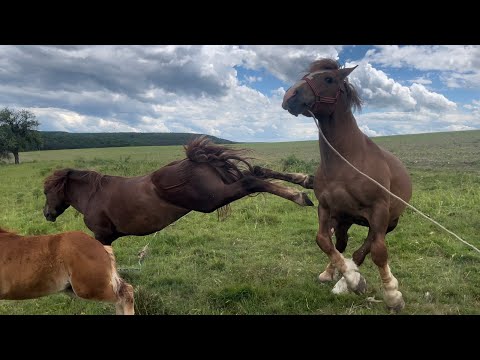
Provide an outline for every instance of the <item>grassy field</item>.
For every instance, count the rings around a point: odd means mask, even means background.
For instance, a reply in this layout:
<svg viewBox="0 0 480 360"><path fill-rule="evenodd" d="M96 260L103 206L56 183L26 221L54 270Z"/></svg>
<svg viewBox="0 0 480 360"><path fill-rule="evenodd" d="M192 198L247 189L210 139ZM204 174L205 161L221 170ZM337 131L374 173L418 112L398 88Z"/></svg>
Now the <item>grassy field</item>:
<svg viewBox="0 0 480 360"><path fill-rule="evenodd" d="M381 282L369 255L361 268L368 285L367 294L359 296L352 294L336 296L330 292L333 285L319 284L316 279L327 263L327 258L316 245L315 236L318 224L314 207L303 208L269 194L245 198L232 204L232 214L225 220L219 221L216 214L191 213L160 232L149 236L120 238L113 245L122 276L135 287L136 313L141 314L389 314L382 302L371 302L371 298L382 300ZM407 305L402 314L480 314L480 255L425 219L407 209L397 229L387 237L391 269L398 280ZM480 131L373 138L375 142L392 151L404 161L412 176L414 191L411 203L474 245L480 248ZM87 168L114 175L127 176L145 174L185 155L181 146L66 150L21 153L21 165L0 164L0 226L15 230L21 234L43 234L79 229L91 234L84 224L82 216L70 208L54 223L47 222L42 215L44 200L42 182L53 169L66 167ZM312 172L319 160L318 143L308 142L241 144L235 146L251 149L252 162L279 170ZM114 305L76 299L60 294L38 299L21 301L0 301L0 314L114 314ZM366 228L353 226L351 230L347 256L360 246L366 234ZM138 252L148 243L148 252L142 264L138 265ZM310 198L317 204L313 192L309 191Z"/></svg>

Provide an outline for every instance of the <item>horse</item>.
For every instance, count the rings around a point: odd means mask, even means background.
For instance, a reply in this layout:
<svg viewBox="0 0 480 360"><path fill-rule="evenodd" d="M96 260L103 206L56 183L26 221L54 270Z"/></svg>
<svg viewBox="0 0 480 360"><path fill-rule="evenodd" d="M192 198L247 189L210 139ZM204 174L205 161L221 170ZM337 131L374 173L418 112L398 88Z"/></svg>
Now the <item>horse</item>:
<svg viewBox="0 0 480 360"><path fill-rule="evenodd" d="M319 202L318 209L319 226L316 241L321 250L327 255L330 261L325 270L318 276L321 282L333 281L336 269L343 276L331 291L337 293L350 290L360 294L366 292L366 282L358 269L369 252L374 263L378 268L383 285L386 307L399 312L405 305L402 294L398 289L398 282L392 273L388 261L388 253L385 241L386 234L395 229L406 205L383 190L377 185L354 171L330 148L319 134L319 143L321 162L314 176L302 174L281 174L256 168L256 174L290 181L308 188L313 187L315 195ZM312 117L311 112L318 121L318 125L329 143L345 158L358 169L378 182L407 203L412 197L412 183L406 168L398 158L376 144L359 129L352 111L361 108L362 102L354 86L349 82L347 76L357 67L341 68L337 61L330 59L320 59L311 63L305 76L286 91L281 106L294 116L302 115ZM345 259L343 253L347 246L349 228L354 224L368 227L368 235L360 248L353 253L352 259ZM331 228L335 230L336 245L333 245Z"/></svg>
<svg viewBox="0 0 480 360"><path fill-rule="evenodd" d="M55 221L70 205L84 215L84 222L102 244L109 245L120 237L130 235L146 235L159 231L185 215L191 211L209 213L222 208L234 201L256 192L267 192L292 201L302 206L314 206L305 193L257 178L252 174L253 168L245 157L243 149L234 149L212 143L205 135L193 139L184 147L187 157L173 162L147 175L132 177L124 177L103 175L97 172L72 169L64 169L56 171L44 180L44 190L46 201L44 208L44 216L49 221ZM248 168L244 171L238 167L242 164Z"/></svg>
<svg viewBox="0 0 480 360"><path fill-rule="evenodd" d="M21 236L0 228L0 299L9 300L20 300L37 298L60 292L66 292L80 298L115 303L117 315L134 315L134 302L133 287L122 279L117 273L115 259L111 247L100 244L97 240L82 232L76 231L50 235L30 236Z"/></svg>

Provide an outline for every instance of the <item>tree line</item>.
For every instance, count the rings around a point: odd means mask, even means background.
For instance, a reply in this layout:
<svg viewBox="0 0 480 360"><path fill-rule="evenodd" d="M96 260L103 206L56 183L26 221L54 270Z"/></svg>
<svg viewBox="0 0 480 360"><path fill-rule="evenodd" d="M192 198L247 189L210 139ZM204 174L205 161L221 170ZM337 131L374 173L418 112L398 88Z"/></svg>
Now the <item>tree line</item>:
<svg viewBox="0 0 480 360"><path fill-rule="evenodd" d="M193 136L197 136L200 134L184 133L75 133L61 132L39 131L37 129L40 124L32 112L25 110L17 110L5 108L0 111L0 158L8 158L12 155L17 165L20 162L19 153L23 151L68 149L138 146L152 146L181 145L186 144ZM209 136L212 141L219 144L234 143L231 141L219 138L213 136Z"/></svg>

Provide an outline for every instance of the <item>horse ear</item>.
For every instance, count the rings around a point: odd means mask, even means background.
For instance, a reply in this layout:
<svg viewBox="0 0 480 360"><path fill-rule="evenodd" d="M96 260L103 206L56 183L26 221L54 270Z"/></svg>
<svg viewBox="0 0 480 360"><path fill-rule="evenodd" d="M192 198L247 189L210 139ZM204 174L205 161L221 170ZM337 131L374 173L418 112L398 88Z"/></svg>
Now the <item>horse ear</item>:
<svg viewBox="0 0 480 360"><path fill-rule="evenodd" d="M354 69L358 67L358 65L355 66L355 67L339 69L338 71L339 77L340 80L344 80Z"/></svg>

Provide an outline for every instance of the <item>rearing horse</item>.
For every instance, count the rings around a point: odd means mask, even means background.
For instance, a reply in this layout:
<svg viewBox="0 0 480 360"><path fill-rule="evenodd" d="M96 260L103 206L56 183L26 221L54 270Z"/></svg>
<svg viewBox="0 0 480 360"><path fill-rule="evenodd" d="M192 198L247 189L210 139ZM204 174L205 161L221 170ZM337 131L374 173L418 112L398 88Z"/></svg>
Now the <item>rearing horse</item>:
<svg viewBox="0 0 480 360"><path fill-rule="evenodd" d="M344 276L334 288L334 293L346 283L348 289L361 294L366 290L366 283L357 266L362 264L367 254L371 253L372 260L378 266L384 289L384 299L388 308L399 311L406 305L398 288L398 281L393 275L388 264L388 255L384 237L397 226L400 217L406 206L383 190L379 186L357 173L329 148L323 139L319 136L321 163L316 172L313 182L314 192L319 202L318 211L319 228L316 239L318 245L329 258L330 262L324 272L319 275L319 281L333 281L335 268ZM373 142L359 129L352 111L361 106L361 101L354 87L348 82L347 77L355 68L341 68L336 61L329 59L321 59L310 64L309 73L285 92L282 107L297 117L300 114L311 117L309 110L314 114L325 137L337 151L358 169L377 181L407 203L413 194L411 180L405 167L399 159ZM342 254L347 246L348 237L347 232L353 223L369 227L367 238L361 247L353 253L353 261L344 258ZM292 178L283 179L308 186L311 179L300 179L297 174ZM332 226L335 230L336 242L333 246L330 230Z"/></svg>

